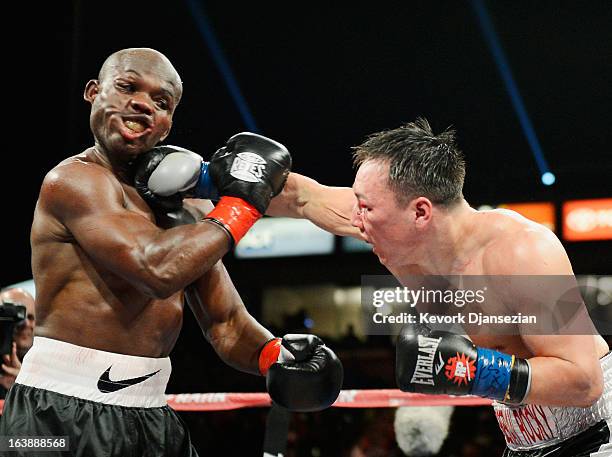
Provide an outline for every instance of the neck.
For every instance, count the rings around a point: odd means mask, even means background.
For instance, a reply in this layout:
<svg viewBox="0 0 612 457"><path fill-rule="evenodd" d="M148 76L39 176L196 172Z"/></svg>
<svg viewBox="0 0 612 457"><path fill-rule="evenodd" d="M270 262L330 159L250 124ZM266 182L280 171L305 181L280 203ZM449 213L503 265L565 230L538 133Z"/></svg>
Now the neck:
<svg viewBox="0 0 612 457"><path fill-rule="evenodd" d="M449 209L441 208L436 208L430 229L423 236L411 255L412 263L389 269L395 276L428 275L445 275L460 274L471 260L473 251L480 244L474 235L476 228L474 218L476 212L463 198L459 203Z"/></svg>
<svg viewBox="0 0 612 457"><path fill-rule="evenodd" d="M109 154L107 150L97 141L91 151L91 153L95 161L102 166L112 171L115 176L121 181L125 183L131 183L131 175L130 168L131 158L120 158L115 155Z"/></svg>

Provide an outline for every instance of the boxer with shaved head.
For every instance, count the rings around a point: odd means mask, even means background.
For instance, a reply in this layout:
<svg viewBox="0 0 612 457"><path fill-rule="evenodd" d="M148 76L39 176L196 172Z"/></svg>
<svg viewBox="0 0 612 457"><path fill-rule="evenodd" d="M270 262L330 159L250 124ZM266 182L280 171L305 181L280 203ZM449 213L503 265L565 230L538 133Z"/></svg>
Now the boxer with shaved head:
<svg viewBox="0 0 612 457"><path fill-rule="evenodd" d="M313 335L291 335L276 339L248 313L220 260L266 211L271 198L281 191L292 162L285 147L262 136L234 137L209 163L221 199L213 210L209 200L172 200L172 205L140 196L133 178L147 173L147 163L137 162L140 157L158 157L158 144L170 134L175 110L183 94L181 79L170 61L158 51L142 48L117 51L104 62L97 80L88 81L83 97L91 104L90 125L95 141L92 147L61 162L46 175L41 187L31 231L32 268L36 289L37 328L34 342L6 399L0 427L0 436L68 437L70 456L197 456L182 420L166 405L165 392L171 369L169 357L182 325L184 299L190 305L208 341L225 362L242 371L266 376L271 397L283 407L309 411L329 406L338 395L342 380L342 366L331 350ZM243 166L239 174L232 171L244 158L257 163L255 180ZM182 170L175 170L154 182L173 181Z"/></svg>

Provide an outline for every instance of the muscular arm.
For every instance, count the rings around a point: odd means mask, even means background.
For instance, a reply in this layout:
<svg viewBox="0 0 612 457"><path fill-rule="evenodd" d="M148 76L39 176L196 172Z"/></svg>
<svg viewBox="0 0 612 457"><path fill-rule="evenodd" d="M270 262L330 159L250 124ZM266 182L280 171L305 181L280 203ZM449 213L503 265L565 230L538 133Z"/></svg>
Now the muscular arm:
<svg viewBox="0 0 612 457"><path fill-rule="evenodd" d="M142 292L156 298L165 298L180 290L200 277L214 265L227 251L229 246L227 236L223 230L211 224L204 222L162 230L144 216L125 208L123 191L119 183L105 170L94 164L77 162L60 166L48 174L43 183L39 200L39 206L67 228L83 251L98 264L114 272Z"/></svg>
<svg viewBox="0 0 612 457"><path fill-rule="evenodd" d="M356 201L353 191L349 188L324 186L312 179L296 173L290 173L283 191L273 199L266 213L268 215L307 219L323 229L340 236L350 236L361 239L360 231L351 225L351 213Z"/></svg>
<svg viewBox="0 0 612 457"><path fill-rule="evenodd" d="M254 374L259 374L258 359L260 349L273 335L257 322L247 311L226 270L222 263L218 262L205 274L185 289L185 299L192 310L205 336L222 360L229 365L239 370ZM210 201L197 199L184 199L184 206L196 219L200 219L214 208Z"/></svg>
<svg viewBox="0 0 612 457"><path fill-rule="evenodd" d="M521 335L522 342L532 356L527 358L531 366L532 378L531 389L525 403L555 406L589 406L600 397L603 386L603 378L599 360L605 342L597 335L585 309L580 322L572 322L579 331L585 333L591 328L591 334L568 334L576 332L567 328L559 334ZM536 304L548 308L548 313L553 314L560 292L553 287L561 282L568 284L574 281L571 265L563 247L552 233L544 231L528 231L523 234L515 237L508 245L502 246L496 257L504 263L496 270L505 275L516 274L527 275L531 278L540 275L564 275L568 280L558 281L544 277L538 283L538 287L530 287L525 291L525 281L515 281L516 286L509 289L506 297L510 305L517 311L533 310ZM547 319L545 314L537 319Z"/></svg>
<svg viewBox="0 0 612 457"><path fill-rule="evenodd" d="M259 374L258 363L259 352L265 342L274 336L254 319L247 311L226 270L220 261L215 266L185 290L185 296L206 338L224 362L239 370L254 374Z"/></svg>

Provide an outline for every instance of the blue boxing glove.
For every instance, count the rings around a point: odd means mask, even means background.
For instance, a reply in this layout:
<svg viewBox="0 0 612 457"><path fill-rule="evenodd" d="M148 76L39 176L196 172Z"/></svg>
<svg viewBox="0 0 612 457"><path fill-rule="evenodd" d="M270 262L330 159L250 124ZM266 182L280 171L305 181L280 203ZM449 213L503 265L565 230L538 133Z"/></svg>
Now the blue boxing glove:
<svg viewBox="0 0 612 457"><path fill-rule="evenodd" d="M433 331L425 325L406 325L402 329L398 338L396 349L396 379L399 387L402 391L432 394L475 395L513 404L521 404L529 392L531 377L530 365L527 360L486 348L477 347L468 339L462 336L442 331Z"/></svg>

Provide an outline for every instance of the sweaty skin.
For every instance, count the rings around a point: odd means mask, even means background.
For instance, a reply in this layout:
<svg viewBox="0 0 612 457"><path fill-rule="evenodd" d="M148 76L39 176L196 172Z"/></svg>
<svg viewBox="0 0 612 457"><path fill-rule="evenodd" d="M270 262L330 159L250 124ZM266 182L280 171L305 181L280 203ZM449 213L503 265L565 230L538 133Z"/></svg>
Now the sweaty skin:
<svg viewBox="0 0 612 457"><path fill-rule="evenodd" d="M35 211L31 234L33 276L36 283L37 335L100 350L145 357L166 357L174 346L182 324L185 289L204 333L220 356L229 364L244 371L257 373L258 349L272 336L248 314L220 260L230 247L225 230L205 221L182 225L165 216L153 213L131 184L130 162L140 154L150 149L169 134L174 110L182 95L182 84L176 71L166 57L152 49L128 49L114 54L103 64L99 80L91 80L86 87L84 97L91 105L90 126L95 138L95 145L57 165L45 177ZM183 221L195 222L210 210L205 201L187 201Z"/></svg>
<svg viewBox="0 0 612 457"><path fill-rule="evenodd" d="M359 167L352 190L348 188L324 186L309 178L295 173L290 174L283 192L272 201L266 214L308 219L317 225L338 235L355 237L369 242L380 261L398 279L415 275L573 275L571 264L561 243L549 230L509 210L478 211L470 207L465 200L448 209L434 205L424 197L415 198L406 208L398 206L391 189L387 186L388 164L378 161L367 161ZM603 380L599 359L610 350L601 335L586 335L469 335L475 344L529 359L532 367L532 385L526 403L555 406L589 406L601 396ZM519 310L531 297L524 296L523 291L510 288L503 291L503 302ZM494 313L495 303L487 304L486 312Z"/></svg>

